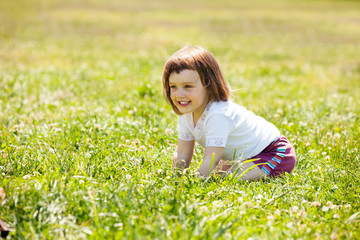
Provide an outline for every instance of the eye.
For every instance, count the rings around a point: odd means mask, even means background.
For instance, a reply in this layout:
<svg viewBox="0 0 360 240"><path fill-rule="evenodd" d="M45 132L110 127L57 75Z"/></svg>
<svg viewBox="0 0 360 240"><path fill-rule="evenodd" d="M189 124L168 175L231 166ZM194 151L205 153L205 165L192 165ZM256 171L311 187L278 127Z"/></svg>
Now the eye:
<svg viewBox="0 0 360 240"><path fill-rule="evenodd" d="M192 88L192 86L190 85L185 85L185 88Z"/></svg>
<svg viewBox="0 0 360 240"><path fill-rule="evenodd" d="M177 87L174 85L170 85L170 89L175 89Z"/></svg>

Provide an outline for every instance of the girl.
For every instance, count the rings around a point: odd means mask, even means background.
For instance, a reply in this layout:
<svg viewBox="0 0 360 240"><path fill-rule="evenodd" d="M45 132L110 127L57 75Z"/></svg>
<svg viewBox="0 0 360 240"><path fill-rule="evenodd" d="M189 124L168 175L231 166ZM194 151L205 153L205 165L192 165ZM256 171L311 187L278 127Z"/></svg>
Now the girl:
<svg viewBox="0 0 360 240"><path fill-rule="evenodd" d="M173 54L167 62L163 74L163 91L167 101L178 115L179 140L177 148L173 158L173 167L183 169L189 167L194 152L195 140L205 149L204 157L198 172L199 176L208 176L214 169L218 173L236 173L244 180L253 180L263 178L267 176L273 177L287 172L291 172L295 164L295 151L289 142L273 124L229 100L230 94L230 86L224 78L217 62L210 52L201 47L184 47Z"/></svg>

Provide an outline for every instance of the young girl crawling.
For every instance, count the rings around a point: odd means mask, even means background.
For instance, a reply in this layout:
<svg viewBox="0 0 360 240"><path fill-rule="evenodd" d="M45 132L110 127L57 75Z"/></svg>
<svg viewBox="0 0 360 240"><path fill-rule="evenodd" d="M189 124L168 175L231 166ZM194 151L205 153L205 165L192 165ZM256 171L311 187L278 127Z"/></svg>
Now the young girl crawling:
<svg viewBox="0 0 360 240"><path fill-rule="evenodd" d="M179 116L178 120L179 138L178 145L173 158L173 167L183 169L188 168L192 159L196 140L205 150L204 158L198 172L199 176L207 176L214 171L221 174L235 173L244 180L254 180L266 177L274 177L293 170L296 159L294 149L285 136L281 134L276 126L243 107L229 100L231 90L229 84L224 78L217 62L211 53L202 47L184 47L173 54L167 62L163 74L163 91L168 102Z"/></svg>

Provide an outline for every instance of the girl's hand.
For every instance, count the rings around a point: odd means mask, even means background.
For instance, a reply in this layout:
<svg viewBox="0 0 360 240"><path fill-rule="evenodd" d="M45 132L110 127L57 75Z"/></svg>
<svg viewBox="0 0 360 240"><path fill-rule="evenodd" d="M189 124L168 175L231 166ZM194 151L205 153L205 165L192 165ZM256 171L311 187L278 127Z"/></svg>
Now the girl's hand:
<svg viewBox="0 0 360 240"><path fill-rule="evenodd" d="M202 164L199 169L199 172L204 176L208 176L211 172L215 170L221 159L224 151L224 147L206 147L205 150L204 158Z"/></svg>
<svg viewBox="0 0 360 240"><path fill-rule="evenodd" d="M223 176L226 175L226 174L231 167L232 167L233 163L232 162L234 161L228 160L220 160L218 165L217 166L215 171L217 172L215 173Z"/></svg>
<svg viewBox="0 0 360 240"><path fill-rule="evenodd" d="M191 162L194 150L195 143L194 139L193 141L187 141L179 140L178 145L173 157L173 168L179 169L182 170L188 167L189 167L190 163Z"/></svg>
<svg viewBox="0 0 360 240"><path fill-rule="evenodd" d="M182 170L186 168L187 165L185 160L182 159L176 160L173 159L173 167L174 169L178 169Z"/></svg>

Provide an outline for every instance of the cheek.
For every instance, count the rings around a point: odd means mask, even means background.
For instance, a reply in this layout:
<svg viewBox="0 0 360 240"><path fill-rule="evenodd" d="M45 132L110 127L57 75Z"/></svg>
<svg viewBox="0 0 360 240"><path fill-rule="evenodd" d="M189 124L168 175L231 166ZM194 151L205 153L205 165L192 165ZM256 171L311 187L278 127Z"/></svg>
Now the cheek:
<svg viewBox="0 0 360 240"><path fill-rule="evenodd" d="M202 94L202 95L204 98L208 98L210 95L208 90L207 89L203 89Z"/></svg>
<svg viewBox="0 0 360 240"><path fill-rule="evenodd" d="M170 98L171 102L175 103L176 97L174 93L170 92Z"/></svg>

